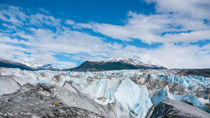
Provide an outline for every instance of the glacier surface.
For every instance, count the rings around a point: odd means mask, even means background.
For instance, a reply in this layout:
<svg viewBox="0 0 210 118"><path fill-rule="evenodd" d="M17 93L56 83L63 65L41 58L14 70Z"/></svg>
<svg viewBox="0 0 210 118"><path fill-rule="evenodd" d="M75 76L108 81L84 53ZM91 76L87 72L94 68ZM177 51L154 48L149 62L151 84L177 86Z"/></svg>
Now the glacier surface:
<svg viewBox="0 0 210 118"><path fill-rule="evenodd" d="M103 112L109 110L110 114L108 115L109 117L124 118L144 118L150 108L153 104L157 104L164 100L169 98L172 99L188 103L192 103L196 107L202 109L210 113L208 105L210 98L210 78L208 78L197 76L187 76L175 75L176 71L174 70L127 70L113 71L91 72L82 72L60 71L50 71L46 70L38 71L28 71L16 69L0 69L0 95L12 93L18 90L22 86L28 83L35 85L39 83L45 83L51 85L55 85L61 88L61 89L58 89L56 93L59 98L67 104L71 106L77 106L84 107L89 105L89 109L93 112L102 114L106 114ZM85 100L84 102L75 102L78 101L83 101L81 100L74 100L76 99L69 96L70 92L76 95L81 95L88 96L87 100L90 102L86 103L94 102L100 104L97 108L91 104L86 104ZM181 89L185 92L180 92ZM106 110L99 110L104 108ZM62 89L66 91L62 92Z"/></svg>

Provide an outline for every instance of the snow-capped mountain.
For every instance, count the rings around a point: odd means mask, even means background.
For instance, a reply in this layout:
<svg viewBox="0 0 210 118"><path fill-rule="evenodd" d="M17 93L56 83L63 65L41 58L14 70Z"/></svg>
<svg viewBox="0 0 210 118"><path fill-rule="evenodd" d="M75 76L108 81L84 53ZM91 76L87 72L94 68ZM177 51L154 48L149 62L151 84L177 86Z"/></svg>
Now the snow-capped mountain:
<svg viewBox="0 0 210 118"><path fill-rule="evenodd" d="M42 64L34 64L24 61L22 62L21 63L26 65L32 68L35 68L43 66Z"/></svg>
<svg viewBox="0 0 210 118"><path fill-rule="evenodd" d="M34 64L26 62L16 62L9 60L1 59L0 57L0 67L9 68L17 68L23 70L34 70L32 71L39 70L51 70L53 71L62 70L57 68L51 64L42 65L40 64Z"/></svg>
<svg viewBox="0 0 210 118"><path fill-rule="evenodd" d="M0 57L0 67L9 68L18 68L24 70L36 70L34 68L25 64L21 63L8 60L2 59Z"/></svg>
<svg viewBox="0 0 210 118"><path fill-rule="evenodd" d="M154 65L148 64L146 64L140 61L134 59L128 58L130 59L126 59L116 58L117 59L112 59L100 61L86 61L79 66L71 69L67 69L69 70L76 71L100 71L115 70L132 69L167 69L161 66Z"/></svg>
<svg viewBox="0 0 210 118"><path fill-rule="evenodd" d="M132 69L165 69L165 68L160 66L148 64L143 63L140 61L133 59L125 59L115 58L117 59L112 59L100 61L90 62L92 61L86 61L79 66L75 68L68 69L66 70L81 71L96 71L111 70L115 70ZM43 65L39 64L33 64L26 62L21 62L21 63L8 60L0 59L1 64L0 67L14 68L18 68L24 70L53 70L57 71L58 70L63 70L59 68L56 68L54 65L50 64Z"/></svg>
<svg viewBox="0 0 210 118"><path fill-rule="evenodd" d="M1 59L0 57L0 69L1 67L6 68L18 68L22 70L33 70L31 71L40 70L46 70L59 71L63 70L80 71L101 71L114 70L133 69L167 69L165 68L157 65L149 64L144 63L135 59L129 58L130 59L112 58L107 60L97 61L86 61L79 66L75 68L66 69L58 67L52 64L40 65L42 64L34 64L27 62L16 62L9 60ZM177 75L195 75L199 76L210 77L210 69L174 69L177 70Z"/></svg>
<svg viewBox="0 0 210 118"><path fill-rule="evenodd" d="M44 64L46 65L38 64L34 64L27 62L21 62L21 63L26 65L30 67L35 69L36 70L62 70L60 69L59 69L55 66L52 64Z"/></svg>
<svg viewBox="0 0 210 118"><path fill-rule="evenodd" d="M140 61L134 58L123 59L121 58L111 58L107 60L104 60L104 62L121 62L134 65L141 66L149 67L154 68L161 68L159 69L166 68L158 65L148 64L147 64Z"/></svg>
<svg viewBox="0 0 210 118"><path fill-rule="evenodd" d="M52 64L48 64L41 66L35 68L38 70L53 70L51 71L62 70L57 68L53 65Z"/></svg>

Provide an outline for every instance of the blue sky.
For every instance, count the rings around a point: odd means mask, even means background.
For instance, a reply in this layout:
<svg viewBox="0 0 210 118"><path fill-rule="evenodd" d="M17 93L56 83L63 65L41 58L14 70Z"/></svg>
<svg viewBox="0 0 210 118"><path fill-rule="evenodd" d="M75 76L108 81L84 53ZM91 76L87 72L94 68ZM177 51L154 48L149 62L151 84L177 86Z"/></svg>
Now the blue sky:
<svg viewBox="0 0 210 118"><path fill-rule="evenodd" d="M0 58L8 59L16 61L37 64L46 64L51 63L57 66L68 68L77 66L86 60L100 60L112 58L135 58L146 63L150 63L164 66L170 68L206 68L210 67L210 13L210 0L169 0L137 0L78 0L74 1L70 0L44 0L40 1L28 0L0 0Z"/></svg>
<svg viewBox="0 0 210 118"><path fill-rule="evenodd" d="M79 22L83 22L89 23L87 22L93 21L101 23L122 24L123 24L123 21L127 18L127 14L130 10L136 12L150 14L154 13L154 5L152 4L148 4L144 1L138 0L90 0L61 0L63 1L57 0L44 0L40 1L26 0L3 0L3 3L5 3L21 7L32 12L40 11L38 10L40 9L44 9L51 13L53 16L68 19L74 19L74 21Z"/></svg>

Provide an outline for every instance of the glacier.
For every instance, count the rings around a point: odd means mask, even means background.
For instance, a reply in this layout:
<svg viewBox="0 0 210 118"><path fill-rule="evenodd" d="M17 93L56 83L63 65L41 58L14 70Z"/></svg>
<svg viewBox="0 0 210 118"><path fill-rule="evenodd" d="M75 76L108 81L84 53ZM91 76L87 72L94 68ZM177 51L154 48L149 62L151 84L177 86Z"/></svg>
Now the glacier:
<svg viewBox="0 0 210 118"><path fill-rule="evenodd" d="M55 92L56 96L69 106L73 106L83 108L87 106L90 111L109 117L118 118L144 118L149 110L153 104L158 104L162 101L166 99L171 99L187 103L191 103L196 107L209 112L210 95L209 91L210 87L210 78L207 78L199 76L189 76L175 75L176 70L127 70L106 71L94 72L84 72L62 71L52 71L46 70L34 71L30 71L15 69L0 69L0 95L12 93L18 90L23 86L28 83L35 85L42 83L55 86ZM70 94L75 96L79 97L71 97ZM85 99L81 99L82 95ZM93 103L96 102L97 104Z"/></svg>

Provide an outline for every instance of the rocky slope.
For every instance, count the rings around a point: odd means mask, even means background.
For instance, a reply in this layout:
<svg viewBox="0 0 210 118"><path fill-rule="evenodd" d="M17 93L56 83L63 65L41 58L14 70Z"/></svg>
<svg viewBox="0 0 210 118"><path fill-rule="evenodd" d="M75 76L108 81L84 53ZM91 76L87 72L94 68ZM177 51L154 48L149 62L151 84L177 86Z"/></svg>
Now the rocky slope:
<svg viewBox="0 0 210 118"><path fill-rule="evenodd" d="M151 115L146 116L149 118L208 118L210 117L210 113L209 115L208 113L194 107L188 104L181 102L173 100L167 99L160 103L156 106L154 108L152 107L153 110L151 110ZM150 114L149 112L148 114Z"/></svg>
<svg viewBox="0 0 210 118"><path fill-rule="evenodd" d="M76 118L105 118L104 116L100 115L82 108L74 107L66 105L65 102L61 101L56 95L53 89L56 89L52 86L48 86L44 84L38 84L37 86L29 85L31 84L27 84L22 87L18 91L14 93L1 96L0 97L0 117L15 118L47 118Z"/></svg>

